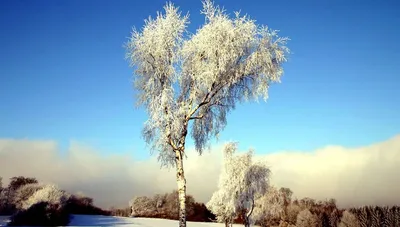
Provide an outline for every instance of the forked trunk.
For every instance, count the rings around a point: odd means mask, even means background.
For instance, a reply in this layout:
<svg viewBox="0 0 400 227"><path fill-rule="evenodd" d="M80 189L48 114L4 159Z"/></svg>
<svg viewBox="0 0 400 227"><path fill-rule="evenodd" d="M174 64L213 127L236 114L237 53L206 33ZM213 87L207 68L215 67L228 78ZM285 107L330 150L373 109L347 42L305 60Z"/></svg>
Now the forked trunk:
<svg viewBox="0 0 400 227"><path fill-rule="evenodd" d="M176 165L176 169L177 173L176 177L177 177L178 194L179 204L179 227L186 227L186 180L184 174L183 164L182 153L181 151L175 151L176 157L175 161Z"/></svg>
<svg viewBox="0 0 400 227"><path fill-rule="evenodd" d="M251 216L254 209L254 199L251 199L252 203L250 208L248 212L246 212L248 213L244 212L244 226L246 227L250 227L250 216Z"/></svg>

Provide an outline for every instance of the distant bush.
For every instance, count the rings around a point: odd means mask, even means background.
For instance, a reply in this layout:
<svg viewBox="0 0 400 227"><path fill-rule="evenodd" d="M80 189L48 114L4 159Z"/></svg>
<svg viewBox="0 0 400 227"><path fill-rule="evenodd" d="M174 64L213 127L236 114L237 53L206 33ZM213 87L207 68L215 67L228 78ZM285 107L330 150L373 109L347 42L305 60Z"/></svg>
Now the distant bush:
<svg viewBox="0 0 400 227"><path fill-rule="evenodd" d="M295 204L290 204L287 208L287 222L290 223L295 224L297 220L297 216L301 211L301 210L300 206L299 206Z"/></svg>
<svg viewBox="0 0 400 227"><path fill-rule="evenodd" d="M110 211L110 215L114 216L125 217L130 217L131 215L131 208L128 207L124 208L117 208L111 207L109 213Z"/></svg>
<svg viewBox="0 0 400 227"><path fill-rule="evenodd" d="M38 191L42 189L45 186L34 183L30 184L27 184L22 186L16 190L14 197L14 203L17 209L22 209L23 207L24 202L26 201Z"/></svg>
<svg viewBox="0 0 400 227"><path fill-rule="evenodd" d="M69 224L70 218L69 214L64 207L60 204L52 204L48 202L40 202L35 204L34 204L27 209L19 211L11 217L10 223L7 225L12 226L19 226L23 225L30 226L64 226Z"/></svg>
<svg viewBox="0 0 400 227"><path fill-rule="evenodd" d="M304 209L306 210L303 210L298 214L296 223L296 227L317 227L318 225L318 220L316 216L311 213L308 209Z"/></svg>
<svg viewBox="0 0 400 227"><path fill-rule="evenodd" d="M17 176L19 177L14 177L10 178L10 182L8 186L8 187L10 190L11 191L15 191L21 187L28 184L37 184L38 182L36 178L29 177Z"/></svg>
<svg viewBox="0 0 400 227"><path fill-rule="evenodd" d="M60 189L55 185L49 184L50 185L46 185L42 188L33 193L33 195L31 196L26 200L22 202L22 208L24 209L28 209L33 205L42 202L46 202L50 204L65 206L67 202L71 195Z"/></svg>
<svg viewBox="0 0 400 227"><path fill-rule="evenodd" d="M343 212L343 215L339 224L338 227L360 227L360 226L359 222L355 216L355 215L350 212L346 210L346 211Z"/></svg>
<svg viewBox="0 0 400 227"><path fill-rule="evenodd" d="M193 204L193 213L190 213L190 214L187 218L188 221L201 222L208 222L212 221L216 219L215 215L209 210L207 208L205 204L196 202L196 203Z"/></svg>
<svg viewBox="0 0 400 227"><path fill-rule="evenodd" d="M178 212L179 206L178 193L175 189L172 193L167 193L163 195L158 194L152 197L142 196L136 197L130 202L131 208L131 214L136 217L159 218L178 220ZM216 217L207 209L205 205L201 203L197 203L191 195L187 195L186 200L186 212L187 220L190 221L209 222Z"/></svg>
<svg viewBox="0 0 400 227"><path fill-rule="evenodd" d="M396 227L400 226L400 206L394 206L390 207L386 206L382 207L376 206L365 206L358 208L353 208L349 210L357 219L361 227L367 226L370 227L387 226L391 227L392 226L396 226Z"/></svg>
<svg viewBox="0 0 400 227"><path fill-rule="evenodd" d="M35 178L19 176L18 177L14 177L10 178L10 181L7 187L1 187L0 194L0 215L11 215L17 211L17 207L15 203L15 197L18 190L25 185L30 184L35 184L39 182Z"/></svg>
<svg viewBox="0 0 400 227"><path fill-rule="evenodd" d="M66 209L68 213L72 214L97 215L111 215L111 211L106 211L93 205L93 199L89 197L82 195L71 195L68 199L65 204L65 209Z"/></svg>

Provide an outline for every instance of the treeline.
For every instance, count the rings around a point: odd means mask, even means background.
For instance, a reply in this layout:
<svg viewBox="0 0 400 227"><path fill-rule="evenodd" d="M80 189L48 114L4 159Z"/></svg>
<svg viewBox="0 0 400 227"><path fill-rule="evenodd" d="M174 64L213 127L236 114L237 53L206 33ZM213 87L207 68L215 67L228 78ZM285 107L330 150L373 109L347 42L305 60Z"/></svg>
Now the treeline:
<svg viewBox="0 0 400 227"><path fill-rule="evenodd" d="M70 194L54 185L48 184L42 184L35 178L19 176L10 178L9 186L3 187L2 184L2 179L0 176L0 215L10 215L11 217L10 226L25 225L38 226L36 225L47 226L55 226L66 225L69 223L71 214L107 215L109 216L112 212L103 210L93 205L93 199L82 194Z"/></svg>
<svg viewBox="0 0 400 227"><path fill-rule="evenodd" d="M296 199L292 201L290 197L282 198L281 197L282 205L281 209L276 209L276 213L265 214L263 219L255 223L263 227L279 226L280 227L400 227L400 206L365 206L357 208L343 209L338 208L334 199L323 201L317 201L310 198ZM235 222L238 223L243 224L239 216Z"/></svg>
<svg viewBox="0 0 400 227"><path fill-rule="evenodd" d="M93 199L82 194L70 194L54 185L41 184L35 178L19 176L10 178L10 182L7 186L3 187L0 180L0 215L11 215L11 221L8 225L30 225L53 226L68 225L71 214L104 215L123 216L128 217L132 216L136 217L159 218L178 220L178 194L176 190L170 193L158 194L150 197L146 196L136 197L130 201L130 207L125 208L104 210L93 205ZM266 204L268 210L255 224L264 227L353 227L400 227L400 206L389 207L369 206L347 209L348 210L338 208L334 199L319 201L310 198L292 199L292 192L287 188L276 189L272 187L269 192L275 192L269 197L271 201L280 201L272 206ZM216 222L216 218L203 203L196 202L193 196L187 194L187 221L210 222ZM233 220L237 224L243 224L243 217L239 215Z"/></svg>
<svg viewBox="0 0 400 227"><path fill-rule="evenodd" d="M254 224L264 227L400 227L400 207L396 206L390 207L366 206L358 208L344 209L338 208L334 199L319 201L310 198L296 199L292 199L292 192L287 188L281 188L279 193L275 195L279 196L271 199L281 201L278 207L270 207L270 212L264 214L262 218ZM123 216L131 216L153 218L163 218L167 219L178 220L178 204L177 191L170 192L163 195L156 195L152 197L140 196L142 197L136 197L130 202L131 208L114 210L113 215L117 215L118 212L126 211ZM187 198L187 215L188 221L216 222L215 216L207 208L204 204L195 202L194 198L190 194ZM234 224L244 224L243 217L239 214L234 220Z"/></svg>

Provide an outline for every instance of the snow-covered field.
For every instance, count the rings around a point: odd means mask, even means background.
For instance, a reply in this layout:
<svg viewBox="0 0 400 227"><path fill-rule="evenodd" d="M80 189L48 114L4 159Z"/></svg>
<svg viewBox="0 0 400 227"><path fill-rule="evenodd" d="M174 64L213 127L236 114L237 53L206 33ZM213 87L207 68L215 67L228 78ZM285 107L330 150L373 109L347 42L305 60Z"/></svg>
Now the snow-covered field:
<svg viewBox="0 0 400 227"><path fill-rule="evenodd" d="M159 219L143 218L129 218L108 216L94 215L72 215L72 219L69 226L124 226L129 227L127 226L134 227L178 227L178 221L170 220ZM224 227L224 224L216 223L189 222L187 222L187 227ZM0 226L5 226L8 220L8 216L0 216ZM238 227L244 225L232 225Z"/></svg>

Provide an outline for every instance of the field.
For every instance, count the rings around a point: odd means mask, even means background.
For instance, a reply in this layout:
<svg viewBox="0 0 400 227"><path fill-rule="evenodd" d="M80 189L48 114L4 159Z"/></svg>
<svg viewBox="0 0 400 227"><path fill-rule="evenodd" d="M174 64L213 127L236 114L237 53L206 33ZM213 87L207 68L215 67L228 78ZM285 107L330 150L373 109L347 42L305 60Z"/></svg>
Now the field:
<svg viewBox="0 0 400 227"><path fill-rule="evenodd" d="M72 219L69 226L115 226L138 227L174 227L178 226L178 221L172 220L157 219L147 218L129 218L108 216L94 215L72 215ZM188 227L224 227L224 224L216 223L191 222L186 222ZM0 226L6 226L8 220L8 216L0 216ZM242 225L232 225L235 227L244 226Z"/></svg>

